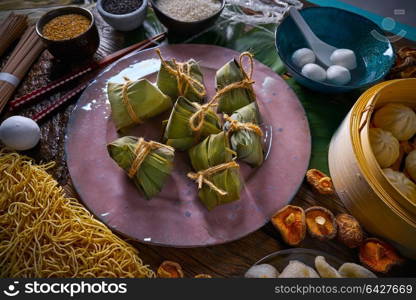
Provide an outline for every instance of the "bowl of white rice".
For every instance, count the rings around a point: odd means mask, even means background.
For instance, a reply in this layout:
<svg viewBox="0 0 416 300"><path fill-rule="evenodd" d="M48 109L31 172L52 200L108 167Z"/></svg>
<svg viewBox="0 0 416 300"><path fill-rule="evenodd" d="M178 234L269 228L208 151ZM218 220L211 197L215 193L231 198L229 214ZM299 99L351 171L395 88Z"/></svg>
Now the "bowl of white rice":
<svg viewBox="0 0 416 300"><path fill-rule="evenodd" d="M151 3L156 15L163 25L167 28L169 32L184 36L196 34L212 26L220 15L225 5L225 0L150 0Z"/></svg>

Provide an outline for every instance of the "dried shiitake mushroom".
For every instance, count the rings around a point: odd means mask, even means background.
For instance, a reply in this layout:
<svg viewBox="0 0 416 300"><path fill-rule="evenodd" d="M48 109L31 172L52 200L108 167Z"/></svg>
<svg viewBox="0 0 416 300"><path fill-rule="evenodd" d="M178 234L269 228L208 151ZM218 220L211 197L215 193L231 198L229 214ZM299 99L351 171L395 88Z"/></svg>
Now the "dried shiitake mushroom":
<svg viewBox="0 0 416 300"><path fill-rule="evenodd" d="M159 267L157 271L157 274L159 278L183 278L184 276L184 272L183 274L182 268L178 263L171 261L164 261Z"/></svg>
<svg viewBox="0 0 416 300"><path fill-rule="evenodd" d="M328 176L322 172L316 169L311 169L307 171L306 176L307 181L320 193L323 194L332 194L334 193L334 189L332 181L332 179Z"/></svg>
<svg viewBox="0 0 416 300"><path fill-rule="evenodd" d="M375 238L368 238L363 243L360 248L359 256L361 263L376 272L385 273L389 272L391 268L395 265L401 264L404 260L390 244L379 239Z"/></svg>
<svg viewBox="0 0 416 300"><path fill-rule="evenodd" d="M343 213L336 216L336 221L338 228L338 240L348 247L351 248L355 248L360 246L364 238L364 234L362 229L360 225L356 219L352 216L348 214Z"/></svg>
<svg viewBox="0 0 416 300"><path fill-rule="evenodd" d="M405 47L400 49L396 53L396 61L394 66L392 67L388 76L389 79L403 78L407 78L416 77L416 48Z"/></svg>
<svg viewBox="0 0 416 300"><path fill-rule="evenodd" d="M306 234L305 213L302 208L297 206L287 205L276 213L271 220L276 229L278 229L283 239L288 245L295 246L299 245L304 239Z"/></svg>
<svg viewBox="0 0 416 300"><path fill-rule="evenodd" d="M331 239L335 237L337 232L337 226L334 215L327 208L316 206L308 208L305 212L306 220L308 231L312 237L318 238L320 240L326 240Z"/></svg>

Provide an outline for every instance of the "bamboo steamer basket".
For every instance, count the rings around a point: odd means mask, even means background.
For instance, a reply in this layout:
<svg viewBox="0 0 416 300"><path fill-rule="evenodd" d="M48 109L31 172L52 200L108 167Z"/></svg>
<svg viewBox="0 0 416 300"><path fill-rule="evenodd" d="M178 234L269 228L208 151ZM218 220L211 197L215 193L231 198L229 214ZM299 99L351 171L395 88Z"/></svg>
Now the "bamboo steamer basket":
<svg viewBox="0 0 416 300"><path fill-rule="evenodd" d="M401 103L416 108L416 79L404 79L384 82L369 89L360 97L334 135L330 143L329 156L329 167L334 186L341 200L368 232L385 239L394 244L403 255L416 259L416 205L395 188L387 179L376 160L370 145L369 138L370 121L375 110L386 103Z"/></svg>

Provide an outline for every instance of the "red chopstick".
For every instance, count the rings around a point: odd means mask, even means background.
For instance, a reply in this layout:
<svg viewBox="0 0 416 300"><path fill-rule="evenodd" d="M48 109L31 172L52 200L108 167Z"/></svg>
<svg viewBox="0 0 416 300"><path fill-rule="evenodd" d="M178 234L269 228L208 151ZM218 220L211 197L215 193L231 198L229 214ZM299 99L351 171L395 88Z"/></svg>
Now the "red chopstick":
<svg viewBox="0 0 416 300"><path fill-rule="evenodd" d="M33 120L37 122L41 120L63 105L63 104L67 102L73 97L79 93L87 87L90 83L89 79L88 81L82 84L71 90L50 105L45 108L31 117Z"/></svg>
<svg viewBox="0 0 416 300"><path fill-rule="evenodd" d="M54 81L46 85L20 97L9 102L9 111L14 111L22 105L26 104L47 93L77 78L92 71L106 66L127 54L133 51L138 49L140 50L145 48L151 44L161 39L165 36L165 32L148 39L140 42L118 51L104 58L97 62L93 62L87 66L79 70L77 70Z"/></svg>
<svg viewBox="0 0 416 300"><path fill-rule="evenodd" d="M60 98L53 103L31 117L34 121L38 122L42 120L71 99L71 98L79 93L87 87L90 83L91 79L87 80L68 92ZM124 55L136 49L142 50L153 44L154 42L158 40L164 36L164 34L158 36L152 38L148 40L138 48L136 47L128 52L124 52L123 56ZM116 55L111 55L104 59L106 61L105 66L112 62L121 57L122 56ZM129 49L127 48L122 50Z"/></svg>

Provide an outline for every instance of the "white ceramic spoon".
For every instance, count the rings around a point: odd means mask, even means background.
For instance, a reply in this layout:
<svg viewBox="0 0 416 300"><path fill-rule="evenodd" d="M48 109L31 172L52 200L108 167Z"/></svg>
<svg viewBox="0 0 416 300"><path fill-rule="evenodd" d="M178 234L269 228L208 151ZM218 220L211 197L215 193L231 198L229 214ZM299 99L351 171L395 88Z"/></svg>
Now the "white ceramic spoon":
<svg viewBox="0 0 416 300"><path fill-rule="evenodd" d="M314 33L301 15L295 7L291 7L289 10L290 15L300 30L306 40L309 47L314 52L317 59L319 63L320 63L324 66L328 67L332 65L330 58L331 55L337 48L324 42L317 37Z"/></svg>

